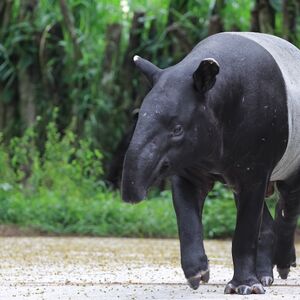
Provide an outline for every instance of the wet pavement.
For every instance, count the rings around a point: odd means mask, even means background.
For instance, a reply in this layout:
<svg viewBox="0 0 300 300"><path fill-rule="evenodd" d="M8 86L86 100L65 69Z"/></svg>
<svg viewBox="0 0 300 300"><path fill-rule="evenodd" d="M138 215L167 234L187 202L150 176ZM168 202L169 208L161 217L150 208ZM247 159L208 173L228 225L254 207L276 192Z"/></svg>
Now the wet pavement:
<svg viewBox="0 0 300 300"><path fill-rule="evenodd" d="M266 295L237 296L223 294L225 284L231 279L232 271L230 248L230 241L206 241L205 245L207 254L210 260L211 278L209 283L200 286L198 290L194 291L188 287L180 267L179 254L179 244L177 240L127 239L108 238L60 237L1 237L0 241L1 245L0 256L1 271L0 276L0 299L115 299L235 299L300 299L300 268L293 268L288 280L280 280L275 270L275 281L272 287L266 289ZM298 257L300 257L300 245L297 245Z"/></svg>

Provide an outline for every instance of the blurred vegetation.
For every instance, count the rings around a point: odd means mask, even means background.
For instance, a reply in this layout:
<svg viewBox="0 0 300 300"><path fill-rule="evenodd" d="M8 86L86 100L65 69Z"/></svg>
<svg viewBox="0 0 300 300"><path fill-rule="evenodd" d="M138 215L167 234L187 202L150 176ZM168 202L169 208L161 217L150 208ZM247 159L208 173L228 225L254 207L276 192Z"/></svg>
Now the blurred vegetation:
<svg viewBox="0 0 300 300"><path fill-rule="evenodd" d="M27 129L22 137L14 137L7 146L2 140L0 146L0 161L1 165L0 176L0 224L16 224L21 227L35 229L44 233L136 237L177 237L177 226L170 191L152 191L148 199L136 205L130 205L122 202L118 191L113 191L107 188L101 178L103 171L101 160L103 155L97 150L92 150L91 143L86 140L78 140L71 127L66 130L62 137L55 123L57 114L55 110L52 119L47 127L47 136L43 153L38 149L36 126L32 126ZM236 216L236 208L230 191L218 182L205 203L203 216L204 234L206 238L230 237L234 231ZM274 200L270 205L274 214Z"/></svg>
<svg viewBox="0 0 300 300"><path fill-rule="evenodd" d="M8 146L1 142L0 147L0 161L1 165L0 176L0 222L6 224L16 224L22 227L29 227L44 232L62 234L83 234L107 236L114 235L118 236L173 237L177 236L176 219L169 191L157 192L149 199L137 205L129 205L122 202L118 192L108 190L99 178L103 173L100 152L91 149L90 143L85 140L78 141L70 127L62 137L55 124L56 115L55 113L47 127L47 135L45 143L45 151L41 153L36 142L36 127L29 127L21 138L17 137L11 140ZM204 216L205 236L210 237L217 237L230 235L233 231L235 220L234 202L230 199L232 193L219 185L216 190L211 193L205 208Z"/></svg>
<svg viewBox="0 0 300 300"><path fill-rule="evenodd" d="M222 31L257 31L277 34L299 46L300 3L295 0L214 0L169 0L163 1L127 0L1 0L0 5L0 129L1 135L0 158L2 167L0 171L0 221L34 227L51 232L135 236L176 236L175 219L169 192L156 193L150 201L146 201L136 206L129 206L120 202L118 191L113 191L105 184L108 180L117 188L124 154L134 126L135 117L132 113L140 104L148 89L147 82L135 69L132 63L133 54L138 54L149 59L163 68L176 63L191 50L196 43L209 35ZM230 234L234 228L235 209L231 194L226 188L218 184L205 205L204 222L207 237L218 237Z"/></svg>

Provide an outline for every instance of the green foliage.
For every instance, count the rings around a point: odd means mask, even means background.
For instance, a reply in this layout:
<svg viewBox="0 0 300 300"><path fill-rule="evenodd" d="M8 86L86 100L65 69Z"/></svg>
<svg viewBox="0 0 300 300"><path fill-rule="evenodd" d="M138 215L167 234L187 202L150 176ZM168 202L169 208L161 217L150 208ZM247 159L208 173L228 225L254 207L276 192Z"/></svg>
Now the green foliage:
<svg viewBox="0 0 300 300"><path fill-rule="evenodd" d="M49 233L66 234L74 234L108 236L145 237L177 237L177 230L176 219L172 204L170 192L163 192L159 197L147 200L135 205L126 204L121 201L118 193L108 191L99 187L90 192L84 187L72 191L68 190L77 188L67 181L62 189L61 185L56 189L40 188L38 192L31 193L25 197L23 193L12 188L7 190L1 184L0 199L0 222L17 224L21 226L33 228ZM233 201L218 199L207 199L203 218L204 228L204 234L206 238L227 237L232 234L235 221L235 211Z"/></svg>
<svg viewBox="0 0 300 300"><path fill-rule="evenodd" d="M36 83L36 111L44 118L40 125L40 134L45 134L46 130L45 125L51 117L51 111L55 105L61 106L57 121L60 131L69 126L74 114L77 124L74 129L81 136L88 135L94 145L100 148L105 157L109 158L112 152L129 122L128 114L133 108L136 95L127 90L132 87L136 90L141 90L138 77L130 82L130 87L122 84L122 70L124 63L132 53L127 54L132 19L135 11L145 11L144 26L141 33L142 37L137 49L130 50L150 58L162 67L166 67L176 62L201 39L206 36L209 19L214 1L188 1L186 12L169 9L170 1L129 1L103 0L99 1L79 0L66 1L73 17L80 57L75 56L74 44L66 27L58 1L47 1L43 0L38 2L33 19L21 17L21 1L14 1L9 26L0 29L0 84L3 89L0 93L1 100L11 106L18 101L18 83L20 71L29 69L33 66L39 69L37 77L42 76ZM105 48L108 43L106 33L108 26L116 22L122 26L121 43L117 52L113 54L113 67L107 75L102 68ZM237 1L228 1L224 14L227 28L231 28L231 20L236 20L242 29L246 28L250 13L250 0L241 3ZM7 128L11 136L19 133L23 127L22 120L17 120L12 128ZM185 37L188 44L184 49L180 49L181 40L176 40L177 32ZM174 16L175 26L168 24L169 12ZM168 49L175 45L176 50L171 56ZM152 25L156 32L151 36ZM111 78L108 82L102 79L107 77ZM176 32L177 26L181 31Z"/></svg>
<svg viewBox="0 0 300 300"><path fill-rule="evenodd" d="M34 228L46 232L64 234L84 234L106 236L177 237L177 226L170 191L153 194L151 198L136 205L125 204L120 199L119 193L110 191L101 180L103 173L101 152L92 148L91 143L86 140L79 140L70 128L62 136L54 123L58 112L54 112L52 121L47 125L47 135L44 151L40 151L37 146L37 139L36 126L28 128L22 137L15 137L7 147L2 141L0 147L0 223L15 224L22 226ZM206 201L203 220L206 238L230 236L234 227L235 213L234 204L231 198L231 193L221 185L217 185Z"/></svg>
<svg viewBox="0 0 300 300"><path fill-rule="evenodd" d="M223 12L223 16L225 28L226 31L230 31L234 29L238 29L241 31L249 31L250 29L251 10L253 7L254 1L252 0L244 0L240 1L234 0L232 1L226 1L226 4Z"/></svg>
<svg viewBox="0 0 300 300"><path fill-rule="evenodd" d="M204 218L203 216L204 235L209 238L218 238L226 236L227 237L232 236L235 227L236 219L236 209L234 201L232 192L221 184L217 183L214 188L210 193L207 200L206 200L203 212Z"/></svg>
<svg viewBox="0 0 300 300"><path fill-rule="evenodd" d="M40 124L40 134L45 134L46 130L45 126L50 118L53 107L59 104L60 110L57 121L60 132L69 126L75 114L77 123L74 129L80 136L88 135L94 145L100 148L105 158L109 158L130 121L130 111L139 105L143 94L139 77L132 76L131 82L124 84L124 77L128 77L132 73L131 69L123 73L124 64L134 53L138 53L150 59L161 67L166 67L177 62L199 41L207 36L207 29L215 2L211 0L182 1L110 0L70 0L66 2L73 18L77 45L81 54L76 58L74 42L70 36L58 0L41 0L36 7L32 19L21 16L22 1L13 1L11 16L9 16L9 24L0 29L0 100L9 106L19 106L18 86L20 78L20 71L29 70L33 66L38 69L33 72L41 80L36 80L35 97L36 110L45 120ZM250 30L251 10L254 6L255 0L231 1L224 1L224 9L220 12L226 30L238 29L246 31ZM111 70L103 70L105 48L109 43L106 36L109 25L118 23L121 27L121 44L112 56L113 63ZM144 23L139 42L132 50L129 39L133 15L135 11L143 11L146 15L139 21ZM276 34L282 35L282 3L278 0L269 1L276 10ZM22 132L23 121L14 117L13 124L4 124L4 130L10 133L9 137ZM175 24L168 24L171 16ZM186 7L180 10L181 5Z"/></svg>

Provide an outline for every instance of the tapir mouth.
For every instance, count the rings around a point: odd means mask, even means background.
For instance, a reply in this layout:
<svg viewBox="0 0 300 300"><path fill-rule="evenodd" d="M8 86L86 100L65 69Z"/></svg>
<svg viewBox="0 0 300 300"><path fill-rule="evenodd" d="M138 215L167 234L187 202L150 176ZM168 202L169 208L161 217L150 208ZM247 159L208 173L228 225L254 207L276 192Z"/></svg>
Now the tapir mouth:
<svg viewBox="0 0 300 300"><path fill-rule="evenodd" d="M124 183L122 183L121 192L122 198L124 202L131 203L138 203L145 199L147 195L147 189L129 189L126 187L124 187Z"/></svg>
<svg viewBox="0 0 300 300"><path fill-rule="evenodd" d="M123 170L121 189L122 200L128 203L138 203L146 198L149 185L141 175L137 174L138 172L139 171L135 172L132 170ZM135 173L133 177L132 175L133 171Z"/></svg>
<svg viewBox="0 0 300 300"><path fill-rule="evenodd" d="M148 188L152 186L160 181L166 179L164 178L168 177L172 175L172 170L170 162L168 160L164 159L165 160L161 160L157 165L154 171L151 176L149 181L150 181Z"/></svg>

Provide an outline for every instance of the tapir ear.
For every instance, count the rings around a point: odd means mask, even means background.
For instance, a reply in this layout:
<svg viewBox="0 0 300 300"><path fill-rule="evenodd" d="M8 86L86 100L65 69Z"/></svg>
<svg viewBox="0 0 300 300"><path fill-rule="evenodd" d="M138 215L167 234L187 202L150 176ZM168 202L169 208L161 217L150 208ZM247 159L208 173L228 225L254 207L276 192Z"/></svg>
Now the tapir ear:
<svg viewBox="0 0 300 300"><path fill-rule="evenodd" d="M133 58L133 60L136 66L139 68L149 81L151 85L154 85L160 76L163 70L157 67L149 61L140 57L141 56L135 55Z"/></svg>
<svg viewBox="0 0 300 300"><path fill-rule="evenodd" d="M215 59L211 58L205 58L207 59L202 60L196 71L193 74L194 85L196 89L200 92L204 93L206 92L212 88L216 81L216 76L219 72L219 65L217 61Z"/></svg>

